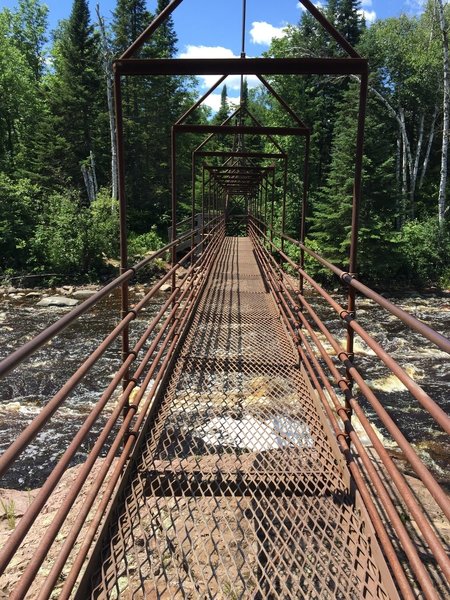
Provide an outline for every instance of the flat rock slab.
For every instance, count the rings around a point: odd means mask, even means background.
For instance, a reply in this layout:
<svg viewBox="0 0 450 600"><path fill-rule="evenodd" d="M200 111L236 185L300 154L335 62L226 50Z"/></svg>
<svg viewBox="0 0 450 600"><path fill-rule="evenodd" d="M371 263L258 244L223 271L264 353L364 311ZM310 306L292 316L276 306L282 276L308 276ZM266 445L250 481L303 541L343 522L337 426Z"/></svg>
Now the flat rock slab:
<svg viewBox="0 0 450 600"><path fill-rule="evenodd" d="M46 307L53 306L57 306L61 307L68 306L68 307L77 305L79 302L79 300L74 298L70 298L62 296L52 296L50 297L46 297L39 301L36 306Z"/></svg>

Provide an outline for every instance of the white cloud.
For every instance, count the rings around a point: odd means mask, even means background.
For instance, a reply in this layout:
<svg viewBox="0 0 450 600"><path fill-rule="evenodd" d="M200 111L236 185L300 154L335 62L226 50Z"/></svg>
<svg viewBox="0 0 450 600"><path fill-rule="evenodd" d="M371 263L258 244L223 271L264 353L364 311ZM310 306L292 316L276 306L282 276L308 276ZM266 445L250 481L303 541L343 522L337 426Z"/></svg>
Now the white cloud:
<svg viewBox="0 0 450 600"><path fill-rule="evenodd" d="M179 58L238 58L231 49L220 46L203 46L187 45L185 51L178 55ZM228 90L240 90L240 75L230 75L224 82L226 85ZM216 75L207 75L199 77L203 88L211 88L220 77L220 73ZM252 75L247 76L248 87L253 88L259 85L260 82L256 76Z"/></svg>
<svg viewBox="0 0 450 600"><path fill-rule="evenodd" d="M319 9L321 10L324 8L324 4L322 2L318 1L317 2L313 2L314 6ZM303 4L299 1L297 4L297 8L298 8L303 11L305 11L307 10Z"/></svg>
<svg viewBox="0 0 450 600"><path fill-rule="evenodd" d="M281 27L275 27L269 23L262 21L256 21L252 23L252 27L250 31L251 39L254 44L269 45L273 38L280 38L286 36L286 30Z"/></svg>
<svg viewBox="0 0 450 600"><path fill-rule="evenodd" d="M231 49L220 46L205 46L187 45L185 52L179 54L179 58L237 58L238 56L234 54Z"/></svg>
<svg viewBox="0 0 450 600"><path fill-rule="evenodd" d="M369 26L374 23L377 17L376 12L373 10L366 10L362 9L358 11L359 15L364 17L367 25Z"/></svg>
<svg viewBox="0 0 450 600"><path fill-rule="evenodd" d="M212 93L207 97L203 103L204 105L209 106L215 113L219 110L221 102L221 93ZM228 101L230 107L234 109L234 107L239 105L239 97L235 97L229 96Z"/></svg>
<svg viewBox="0 0 450 600"><path fill-rule="evenodd" d="M372 5L372 0L361 0L361 5L364 7L371 7Z"/></svg>

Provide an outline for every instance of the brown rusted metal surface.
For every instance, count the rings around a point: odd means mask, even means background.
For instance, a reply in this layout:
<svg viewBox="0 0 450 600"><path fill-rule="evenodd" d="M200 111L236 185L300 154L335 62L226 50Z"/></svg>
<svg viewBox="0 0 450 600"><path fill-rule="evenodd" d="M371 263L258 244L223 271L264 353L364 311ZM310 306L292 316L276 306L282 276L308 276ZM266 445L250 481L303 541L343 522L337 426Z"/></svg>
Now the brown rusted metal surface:
<svg viewBox="0 0 450 600"><path fill-rule="evenodd" d="M269 75L277 74L294 75L320 74L339 75L362 74L367 72L367 60L359 58L311 58L235 58L206 59L202 58L178 59L134 59L118 60L114 62L114 68L117 73L128 76L159 75L215 75L219 74L238 75L250 75L254 74Z"/></svg>
<svg viewBox="0 0 450 600"><path fill-rule="evenodd" d="M281 321L276 306L264 285L248 238L226 238L159 409L134 468L135 474L118 507L90 591L82 589L83 597L157 598L249 597L260 598L394 598L398 597L358 496L354 495L346 467Z"/></svg>

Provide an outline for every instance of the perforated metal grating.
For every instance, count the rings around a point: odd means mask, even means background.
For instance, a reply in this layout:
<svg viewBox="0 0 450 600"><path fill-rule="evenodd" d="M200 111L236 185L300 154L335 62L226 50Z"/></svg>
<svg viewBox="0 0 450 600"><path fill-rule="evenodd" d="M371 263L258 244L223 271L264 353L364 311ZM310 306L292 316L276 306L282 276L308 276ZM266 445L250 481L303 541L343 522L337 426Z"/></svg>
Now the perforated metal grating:
<svg viewBox="0 0 450 600"><path fill-rule="evenodd" d="M276 305L265 289L248 238L226 238L165 392L164 398L136 465L134 477L121 502L90 593L91 597L127 598L286 598L325 599L398 598L364 511L350 489L350 480L337 448L277 312Z"/></svg>

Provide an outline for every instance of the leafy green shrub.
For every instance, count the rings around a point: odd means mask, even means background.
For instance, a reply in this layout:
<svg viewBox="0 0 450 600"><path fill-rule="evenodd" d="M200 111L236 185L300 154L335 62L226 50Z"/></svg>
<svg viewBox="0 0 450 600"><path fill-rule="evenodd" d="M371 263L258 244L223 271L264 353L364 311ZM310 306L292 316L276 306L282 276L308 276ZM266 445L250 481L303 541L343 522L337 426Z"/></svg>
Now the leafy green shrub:
<svg viewBox="0 0 450 600"><path fill-rule="evenodd" d="M404 261L404 277L411 283L419 285L426 285L434 283L445 285L450 280L450 265L449 261L450 251L450 232L449 227L439 227L437 219L433 218L425 221L411 221L405 224L401 233L400 247Z"/></svg>
<svg viewBox="0 0 450 600"><path fill-rule="evenodd" d="M3 274L7 270L24 268L30 252L30 240L33 236L35 225L39 212L39 188L26 179L12 180L5 173L0 173L0 253L1 259L0 270Z"/></svg>
<svg viewBox="0 0 450 600"><path fill-rule="evenodd" d="M90 218L89 255L98 257L102 255L109 258L117 258L119 253L119 227L118 202L111 199L108 189L101 189L96 198L89 208Z"/></svg>
<svg viewBox="0 0 450 600"><path fill-rule="evenodd" d="M85 262L84 251L87 241L89 226L86 210L80 208L75 194L57 194L50 195L45 204L41 217L36 229L33 244L33 251L29 261L35 269L50 270L60 273L77 273L82 272Z"/></svg>
<svg viewBox="0 0 450 600"><path fill-rule="evenodd" d="M148 232L138 235L134 234L130 234L128 242L128 254L132 257L142 257L146 254L151 251L157 250L164 245L162 238L158 235L155 224L153 225Z"/></svg>
<svg viewBox="0 0 450 600"><path fill-rule="evenodd" d="M61 274L68 274L92 277L98 274L103 268L105 258L117 256L118 248L118 224L117 205L111 199L105 191L101 191L97 199L88 207L80 207L76 194L69 193L63 194L55 194L49 197L45 205L32 242L32 252L30 256L30 265L36 270L51 270Z"/></svg>

